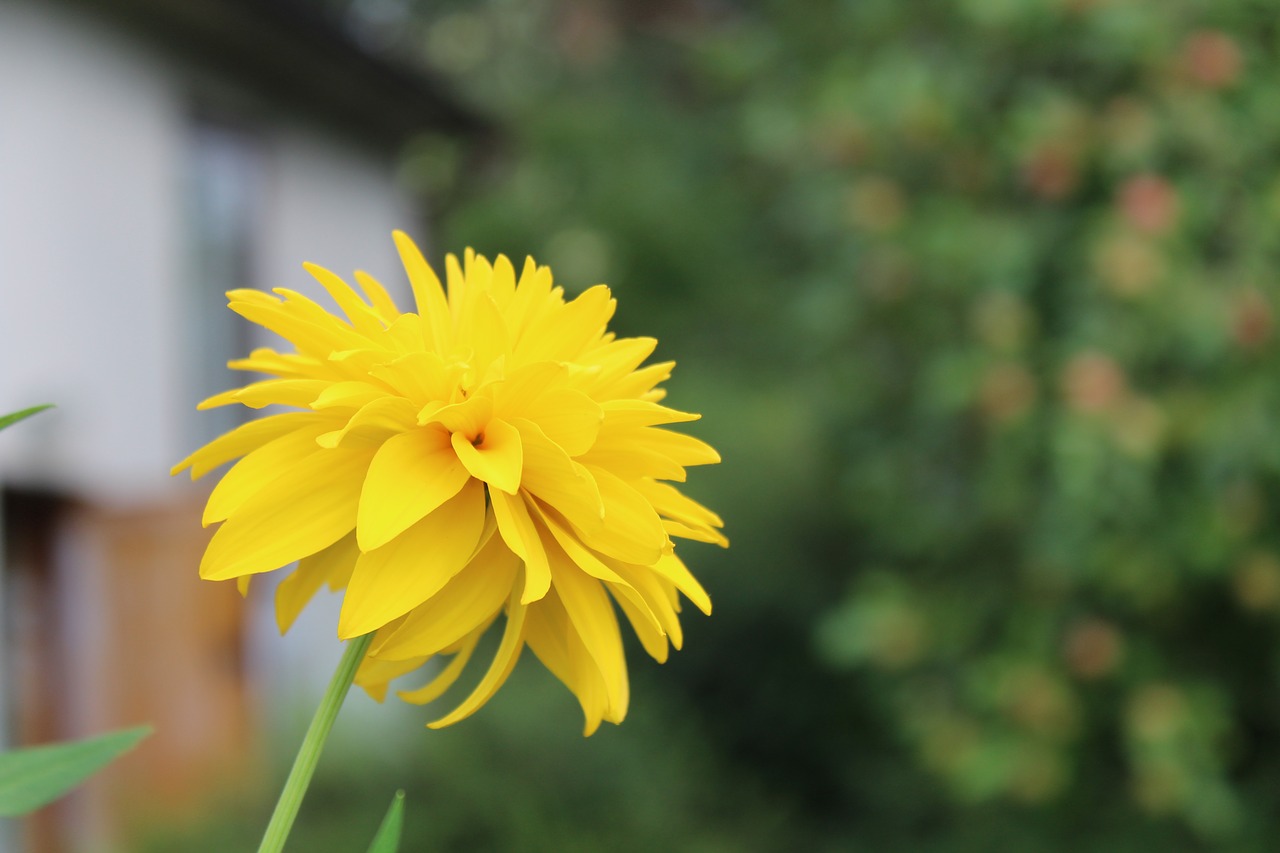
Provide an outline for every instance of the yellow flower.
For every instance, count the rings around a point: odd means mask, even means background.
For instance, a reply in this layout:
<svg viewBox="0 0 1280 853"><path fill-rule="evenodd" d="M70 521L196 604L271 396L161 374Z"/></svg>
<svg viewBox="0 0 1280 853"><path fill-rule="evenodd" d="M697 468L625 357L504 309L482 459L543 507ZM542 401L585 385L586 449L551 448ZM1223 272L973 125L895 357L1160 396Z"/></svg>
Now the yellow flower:
<svg viewBox="0 0 1280 853"><path fill-rule="evenodd" d="M293 290L229 292L231 310L285 338L296 352L260 349L228 366L273 376L204 400L201 409L237 403L255 408L281 404L298 410L252 421L214 440L173 468L198 477L238 457L209 496L203 523L220 523L199 568L205 580L240 579L299 563L278 588L275 608L283 632L321 585L346 590L337 631L342 639L378 632L355 680L381 702L390 681L443 654L454 657L426 686L398 694L411 703L430 703L458 680L484 633L504 616L498 651L471 694L431 727L450 725L482 707L507 678L525 645L577 696L591 734L602 720L621 722L628 707L628 681L615 601L648 653L660 662L681 642L679 593L709 614L709 597L673 550L672 536L726 545L719 517L663 481L684 481L686 466L719 462L718 453L697 439L660 427L699 417L659 405L673 362L640 366L657 345L653 338L617 338L605 328L616 307L607 287L598 284L567 303L548 270L528 259L518 277L508 258L446 257L447 292L409 237L397 231L395 238L419 311L401 314L380 283L357 271L362 296L327 269L305 265L340 307L345 320Z"/></svg>

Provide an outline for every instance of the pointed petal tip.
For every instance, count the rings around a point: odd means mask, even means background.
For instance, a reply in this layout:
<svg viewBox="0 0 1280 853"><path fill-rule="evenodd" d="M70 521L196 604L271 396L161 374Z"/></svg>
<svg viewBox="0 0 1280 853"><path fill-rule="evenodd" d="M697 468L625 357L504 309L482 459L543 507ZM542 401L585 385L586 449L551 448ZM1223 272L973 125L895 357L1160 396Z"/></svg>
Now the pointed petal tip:
<svg viewBox="0 0 1280 853"><path fill-rule="evenodd" d="M385 683L374 685L359 685L366 693L369 697L379 704L384 704L387 692L387 686Z"/></svg>
<svg viewBox="0 0 1280 853"><path fill-rule="evenodd" d="M213 524L218 523L225 520L225 517L221 518L217 517L217 513L213 512L210 508L207 503L202 514L201 521L202 528L207 528Z"/></svg>
<svg viewBox="0 0 1280 853"><path fill-rule="evenodd" d="M539 588L527 585L521 594L520 605L528 605L545 598L549 591L549 584L543 588Z"/></svg>
<svg viewBox="0 0 1280 853"><path fill-rule="evenodd" d="M397 229L392 232L392 236L398 250L403 254L411 252L418 254L422 254L415 241L403 230Z"/></svg>
<svg viewBox="0 0 1280 853"><path fill-rule="evenodd" d="M370 624L367 615L362 616L354 612L350 604L350 599L345 596L340 610L336 633L339 640L345 642L362 636L378 629L383 626Z"/></svg>
<svg viewBox="0 0 1280 853"><path fill-rule="evenodd" d="M238 576L231 572L227 571L225 567L214 567L201 564L199 571L199 576L201 580L210 581L225 581L233 579Z"/></svg>
<svg viewBox="0 0 1280 853"><path fill-rule="evenodd" d="M367 512L363 515L357 514L356 532L357 547L362 554L375 550L393 540L399 533L393 528L384 524L379 528L378 523L381 519Z"/></svg>

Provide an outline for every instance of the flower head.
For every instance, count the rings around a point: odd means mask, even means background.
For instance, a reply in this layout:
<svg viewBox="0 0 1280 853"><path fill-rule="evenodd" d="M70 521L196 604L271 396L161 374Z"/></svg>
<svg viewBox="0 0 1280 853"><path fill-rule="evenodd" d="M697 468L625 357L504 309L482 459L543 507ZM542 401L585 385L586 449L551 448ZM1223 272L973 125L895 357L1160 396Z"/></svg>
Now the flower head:
<svg viewBox="0 0 1280 853"><path fill-rule="evenodd" d="M447 290L406 234L394 234L417 303L417 313L401 313L377 280L355 273L362 295L329 270L306 265L344 313L340 318L294 290L232 290L229 308L292 343L292 353L261 348L228 366L273 377L211 397L198 407L283 405L295 409L247 423L209 443L174 468L198 477L238 457L208 497L203 523L220 523L201 562L201 577L212 580L240 579L298 564L277 588L276 613L283 632L321 585L345 591L337 632L344 639L377 632L356 682L381 701L390 681L443 654L453 658L426 686L398 694L409 702L430 703L458 681L482 636L503 617L498 650L469 696L431 727L446 726L475 712L502 685L526 645L578 697L589 734L604 720L621 722L628 707L628 681L615 603L649 654L661 662L681 641L679 594L709 614L710 599L673 550L672 536L726 545L720 518L664 481L684 481L686 466L719 462L710 445L662 427L699 417L660 405L673 362L641 366L657 344L653 338L617 338L606 329L616 304L602 284L567 302L548 269L527 259L519 276L508 258L446 257Z"/></svg>

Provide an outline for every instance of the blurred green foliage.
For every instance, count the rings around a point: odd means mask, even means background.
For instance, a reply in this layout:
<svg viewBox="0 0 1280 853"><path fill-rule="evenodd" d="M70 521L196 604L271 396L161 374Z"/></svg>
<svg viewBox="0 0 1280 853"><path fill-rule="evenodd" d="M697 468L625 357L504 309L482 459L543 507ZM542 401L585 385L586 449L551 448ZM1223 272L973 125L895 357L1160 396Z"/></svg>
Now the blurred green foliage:
<svg viewBox="0 0 1280 853"><path fill-rule="evenodd" d="M420 821L464 814L474 838L438 849L1013 850L1270 849L1280 825L1280 660L1276 655L1280 591L1280 436L1280 368L1273 319L1280 237L1280 18L1265 0L901 0L574 2L552 0L373 3L338 3L368 38L431 63L508 129L497 150L474 151L427 139L405 154L404 177L437 199L435 255L470 244L483 253L535 254L572 290L605 279L619 298L618 330L660 337L659 355L681 361L671 386L675 404L707 414L692 430L723 450L725 465L695 473L689 488L727 518L733 549L683 549L716 601L712 619L690 616L686 648L660 669L636 655L635 720L571 748L572 712L519 716L527 697L518 686L470 727L468 749L435 755L425 792L404 783ZM504 837L521 824L501 802L591 836L577 845ZM473 785L479 803L440 787Z"/></svg>

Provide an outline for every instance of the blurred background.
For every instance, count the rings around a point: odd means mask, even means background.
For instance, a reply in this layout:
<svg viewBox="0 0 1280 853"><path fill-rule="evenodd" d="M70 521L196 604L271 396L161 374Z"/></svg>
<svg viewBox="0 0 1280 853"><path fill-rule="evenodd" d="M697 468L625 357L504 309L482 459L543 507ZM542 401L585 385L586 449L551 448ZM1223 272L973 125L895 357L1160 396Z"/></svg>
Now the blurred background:
<svg viewBox="0 0 1280 853"><path fill-rule="evenodd" d="M194 582L200 492L165 482L166 467L226 424L191 406L235 379L216 365L253 343L219 299L228 286L307 286L297 263L309 259L345 274L364 266L404 294L388 232L406 227L436 260L463 247L548 262L570 293L605 280L618 298L617 332L659 337L658 357L678 360L669 400L706 416L689 430L722 450L724 465L694 472L687 490L726 517L732 549L692 548L686 557L716 602L712 618L689 613L685 649L657 667L632 643L633 708L625 724L582 740L574 698L530 659L479 716L441 733L422 730L423 711L351 697L301 814L297 850L363 850L396 787L408 790L405 851L1270 850L1280 826L1280 438L1280 368L1274 326L1280 212L1280 8L1265 0L859 0L748 4L719 0L398 0L119 2L0 0L0 244L4 409L54 400L60 409L4 434L6 725L14 740L154 720L160 731L106 783L9 834L15 849L251 850L336 655L331 596L284 640L272 635L269 588L255 589L245 608L227 586Z"/></svg>

